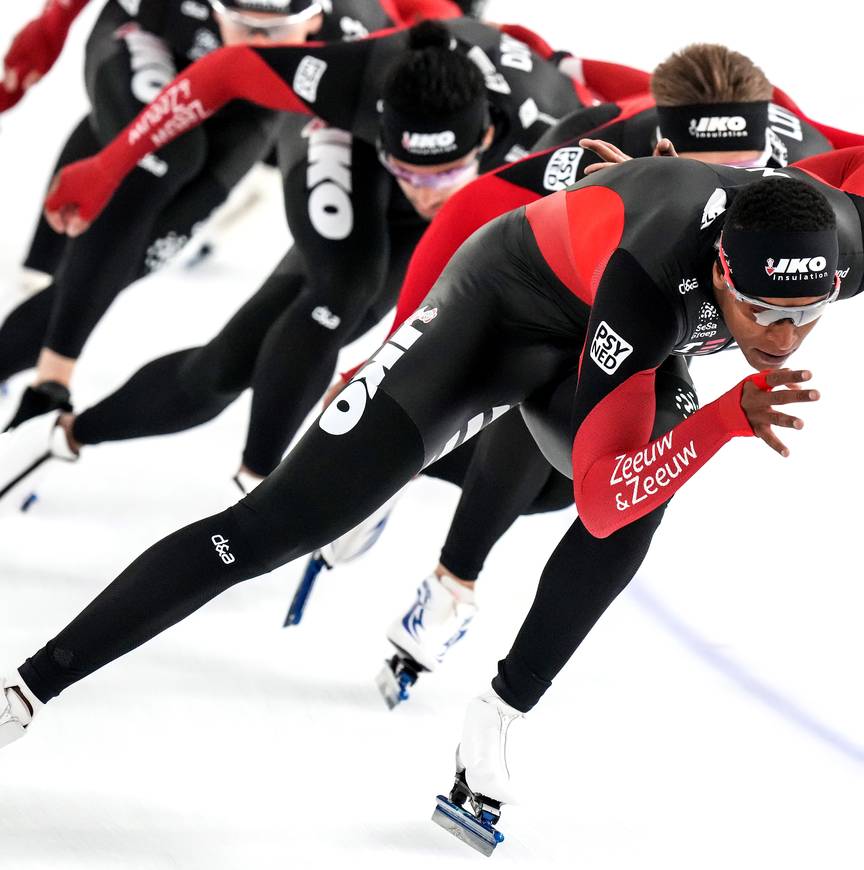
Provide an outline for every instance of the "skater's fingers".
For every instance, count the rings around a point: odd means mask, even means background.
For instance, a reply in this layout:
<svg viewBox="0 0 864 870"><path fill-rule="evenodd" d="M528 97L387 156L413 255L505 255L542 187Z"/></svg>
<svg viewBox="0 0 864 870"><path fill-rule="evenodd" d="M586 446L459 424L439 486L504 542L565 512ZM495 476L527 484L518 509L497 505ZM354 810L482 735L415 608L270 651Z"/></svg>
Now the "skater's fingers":
<svg viewBox="0 0 864 870"><path fill-rule="evenodd" d="M78 215L76 210L66 222L66 231L67 235L74 238L85 232L89 227L91 223Z"/></svg>
<svg viewBox="0 0 864 870"><path fill-rule="evenodd" d="M790 389L786 390L778 390L770 393L770 404L774 405L794 403L819 401L820 395L819 391L815 390Z"/></svg>
<svg viewBox="0 0 864 870"><path fill-rule="evenodd" d="M653 156L672 157L679 157L672 141L666 138L661 138L658 142L654 149Z"/></svg>
<svg viewBox="0 0 864 870"><path fill-rule="evenodd" d="M585 168L585 176L589 175L593 173L620 165L616 162L604 162L592 164Z"/></svg>
<svg viewBox="0 0 864 870"><path fill-rule="evenodd" d="M774 433L769 425L758 426L753 432L770 447L785 458L789 456L789 450L783 443Z"/></svg>
<svg viewBox="0 0 864 870"><path fill-rule="evenodd" d="M801 382L808 381L812 378L812 373L807 370L800 370L780 369L770 372L766 377L766 382L769 387L783 386Z"/></svg>
<svg viewBox="0 0 864 870"><path fill-rule="evenodd" d="M50 210L46 207L44 214L47 221L54 231L59 234L65 234L66 231L65 222L62 215L62 211L54 210Z"/></svg>
<svg viewBox="0 0 864 870"><path fill-rule="evenodd" d="M626 154L619 148L613 144L600 139L583 138L579 142L580 147L586 148L592 151L600 157L607 163L615 164L628 161L632 158Z"/></svg>
<svg viewBox="0 0 864 870"><path fill-rule="evenodd" d="M768 422L773 426L777 426L795 429L802 429L804 425L803 421L799 418L788 415L778 412L771 412L768 416Z"/></svg>
<svg viewBox="0 0 864 870"><path fill-rule="evenodd" d="M42 78L42 74L35 70L27 74L23 82L23 90L26 91L35 84Z"/></svg>

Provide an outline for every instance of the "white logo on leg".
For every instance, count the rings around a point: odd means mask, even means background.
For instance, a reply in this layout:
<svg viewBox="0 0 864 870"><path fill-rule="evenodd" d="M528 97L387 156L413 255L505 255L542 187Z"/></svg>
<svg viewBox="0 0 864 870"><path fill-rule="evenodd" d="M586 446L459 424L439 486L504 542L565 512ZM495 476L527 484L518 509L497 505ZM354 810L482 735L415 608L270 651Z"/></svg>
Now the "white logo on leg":
<svg viewBox="0 0 864 870"><path fill-rule="evenodd" d="M233 564L236 560L235 556L229 552L229 539L225 539L220 533L211 537L211 540L214 545L217 554L226 565Z"/></svg>
<svg viewBox="0 0 864 870"><path fill-rule="evenodd" d="M614 331L605 321L601 321L596 330L591 344L590 353L592 360L607 374L611 375L619 368L621 364L633 351L634 347Z"/></svg>

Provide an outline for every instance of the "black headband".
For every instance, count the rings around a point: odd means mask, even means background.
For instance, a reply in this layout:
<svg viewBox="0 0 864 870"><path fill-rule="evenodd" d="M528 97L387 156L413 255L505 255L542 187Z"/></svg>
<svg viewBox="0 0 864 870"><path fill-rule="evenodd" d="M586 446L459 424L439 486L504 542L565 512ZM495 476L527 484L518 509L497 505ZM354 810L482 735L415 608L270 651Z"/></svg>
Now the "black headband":
<svg viewBox="0 0 864 870"><path fill-rule="evenodd" d="M385 151L396 159L409 164L422 165L443 164L458 160L480 145L483 135L490 124L486 97L484 96L458 112L439 118L399 111L387 103L383 104L380 120L381 130L381 142Z"/></svg>
<svg viewBox="0 0 864 870"><path fill-rule="evenodd" d="M838 237L835 229L804 232L788 232L780 230L758 231L740 230L728 227L723 230L721 241L735 289L743 294L752 296L788 298L827 295L833 290L838 262Z"/></svg>
<svg viewBox="0 0 864 870"><path fill-rule="evenodd" d="M735 151L765 150L766 145L766 131L768 127L768 101L752 102L716 103L657 107L660 135L671 140L679 152Z"/></svg>
<svg viewBox="0 0 864 870"><path fill-rule="evenodd" d="M258 12L285 15L296 15L306 10L313 5L319 5L318 0L223 0L224 5L241 11Z"/></svg>

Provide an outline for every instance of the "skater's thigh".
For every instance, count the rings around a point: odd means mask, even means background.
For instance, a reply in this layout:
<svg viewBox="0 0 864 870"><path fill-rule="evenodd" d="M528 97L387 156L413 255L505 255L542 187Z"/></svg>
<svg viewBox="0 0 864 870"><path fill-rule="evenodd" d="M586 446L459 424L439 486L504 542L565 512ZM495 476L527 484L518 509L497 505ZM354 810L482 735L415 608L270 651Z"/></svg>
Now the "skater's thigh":
<svg viewBox="0 0 864 870"><path fill-rule="evenodd" d="M181 376L185 384L220 390L226 389L236 391L244 389L250 384L260 349L267 335L284 311L290 307L306 286L305 266L302 257L296 248L291 248L262 286L237 312L213 339L190 355L184 364Z"/></svg>
<svg viewBox="0 0 864 870"><path fill-rule="evenodd" d="M378 295L387 272L390 254L387 227L387 208L392 182L378 161L374 147L356 140L346 132L328 127L315 128L301 136L289 125L280 140L280 165L283 175L286 218L296 246L301 250L308 265L310 288L319 294L319 304L327 308L334 319L359 322L368 306Z"/></svg>
<svg viewBox="0 0 864 870"><path fill-rule="evenodd" d="M555 314L552 303L532 296L507 257L503 256L511 227L490 225L464 244L418 310L390 338L326 410L316 425L335 436L355 429L382 392L386 394L402 408L422 435L425 465L456 448L566 368L577 350L536 327Z"/></svg>
<svg viewBox="0 0 864 870"><path fill-rule="evenodd" d="M214 178L226 192L231 190L256 163L265 159L274 146L287 119L286 115L246 103L232 103L204 123L203 128L207 141L207 153L206 172Z"/></svg>

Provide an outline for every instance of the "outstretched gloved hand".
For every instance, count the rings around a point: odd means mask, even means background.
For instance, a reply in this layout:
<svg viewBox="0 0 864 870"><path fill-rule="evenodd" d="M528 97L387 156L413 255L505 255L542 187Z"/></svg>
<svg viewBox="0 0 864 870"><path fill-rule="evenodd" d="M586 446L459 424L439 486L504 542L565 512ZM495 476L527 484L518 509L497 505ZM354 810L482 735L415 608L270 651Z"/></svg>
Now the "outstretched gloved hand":
<svg viewBox="0 0 864 870"><path fill-rule="evenodd" d="M65 166L53 179L46 198L44 209L46 220L56 232L74 237L86 231L110 200L117 186L117 180L102 166L101 155L97 155Z"/></svg>
<svg viewBox="0 0 864 870"><path fill-rule="evenodd" d="M3 61L4 73L0 95L0 112L8 110L20 100L26 91L42 78L51 68L61 53L69 29L74 19L88 0L49 0L42 14L27 24L15 37Z"/></svg>

